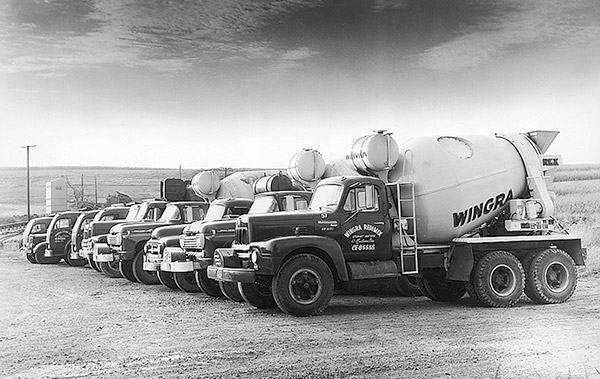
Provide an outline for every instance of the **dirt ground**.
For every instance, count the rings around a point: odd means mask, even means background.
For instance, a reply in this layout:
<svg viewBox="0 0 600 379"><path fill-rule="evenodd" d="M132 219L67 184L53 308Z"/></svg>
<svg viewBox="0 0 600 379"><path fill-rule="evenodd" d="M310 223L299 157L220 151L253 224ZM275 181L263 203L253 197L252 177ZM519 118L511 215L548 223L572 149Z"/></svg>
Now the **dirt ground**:
<svg viewBox="0 0 600 379"><path fill-rule="evenodd" d="M190 294L170 290L162 285L148 286L121 279L111 279L88 268L30 264L14 245L6 244L0 255L0 378L164 378L179 377L202 378L585 378L600 378L600 280L588 278L580 281L575 296L566 304L541 306L524 299L513 309L494 309L475 306L467 297L454 304L437 303L424 298L403 298L391 296L335 295L323 315L306 318L291 317L277 310L261 311L247 305L209 297L203 294Z"/></svg>

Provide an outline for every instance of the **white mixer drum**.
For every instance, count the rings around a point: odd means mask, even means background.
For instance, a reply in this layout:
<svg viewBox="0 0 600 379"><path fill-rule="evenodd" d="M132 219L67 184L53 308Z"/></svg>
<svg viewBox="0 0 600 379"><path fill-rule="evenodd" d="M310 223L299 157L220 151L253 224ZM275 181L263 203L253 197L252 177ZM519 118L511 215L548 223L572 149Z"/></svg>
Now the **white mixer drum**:
<svg viewBox="0 0 600 379"><path fill-rule="evenodd" d="M288 171L289 175L295 180L301 182L313 182L319 180L323 175L325 171L325 162L320 152L312 149L304 149L293 156L290 160Z"/></svg>
<svg viewBox="0 0 600 379"><path fill-rule="evenodd" d="M390 133L378 132L374 134L362 137L355 141L352 147L351 153L345 158L359 171L365 173L370 171L375 172L379 172L391 169L396 163L399 157L399 149L397 143L392 137Z"/></svg>
<svg viewBox="0 0 600 379"><path fill-rule="evenodd" d="M216 193L220 186L220 179L218 175L212 171L204 171L197 174L192 178L191 185L192 190L199 196L204 198L212 196Z"/></svg>

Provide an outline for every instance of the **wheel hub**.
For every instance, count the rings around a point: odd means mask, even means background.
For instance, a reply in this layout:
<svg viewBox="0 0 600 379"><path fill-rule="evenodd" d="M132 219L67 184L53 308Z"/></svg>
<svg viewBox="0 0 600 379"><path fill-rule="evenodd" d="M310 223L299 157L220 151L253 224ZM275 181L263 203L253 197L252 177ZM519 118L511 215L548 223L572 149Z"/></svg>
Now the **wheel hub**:
<svg viewBox="0 0 600 379"><path fill-rule="evenodd" d="M558 262L554 262L548 266L544 275L547 286L551 291L556 292L560 292L564 291L567 286L569 282L569 274L567 268L562 263Z"/></svg>
<svg viewBox="0 0 600 379"><path fill-rule="evenodd" d="M289 284L289 291L293 299L300 304L311 304L319 297L322 291L321 279L318 273L311 269L302 269L295 272L291 277Z"/></svg>
<svg viewBox="0 0 600 379"><path fill-rule="evenodd" d="M502 264L495 267L492 272L490 276L490 287L496 295L501 297L508 296L514 292L516 285L516 276L514 271L507 265Z"/></svg>

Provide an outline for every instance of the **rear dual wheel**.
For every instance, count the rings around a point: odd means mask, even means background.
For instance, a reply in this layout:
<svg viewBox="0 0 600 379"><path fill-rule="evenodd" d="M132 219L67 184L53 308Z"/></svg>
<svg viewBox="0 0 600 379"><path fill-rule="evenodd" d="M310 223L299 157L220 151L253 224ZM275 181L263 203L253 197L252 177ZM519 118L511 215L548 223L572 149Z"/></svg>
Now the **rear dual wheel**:
<svg viewBox="0 0 600 379"><path fill-rule="evenodd" d="M510 307L517 303L523 294L524 286L524 270L522 265L518 258L509 252L505 251L495 251L483 255L475 264L473 269L470 283L467 287L470 297L476 301L491 307Z"/></svg>
<svg viewBox="0 0 600 379"><path fill-rule="evenodd" d="M416 277L406 276L404 275L397 278L394 283L394 289L397 294L401 296L407 297L411 297L420 296L423 294L418 285Z"/></svg>
<svg viewBox="0 0 600 379"><path fill-rule="evenodd" d="M460 282L452 281L446 279L446 271L443 269L430 269L422 271L422 276L415 279L422 294L434 301L449 302L454 302L462 298L466 291L464 283Z"/></svg>
<svg viewBox="0 0 600 379"><path fill-rule="evenodd" d="M259 309L269 309L276 308L277 304L274 299L272 291L271 285L262 282L256 283L244 283L238 282L238 289L240 293L244 300L253 306Z"/></svg>
<svg viewBox="0 0 600 379"><path fill-rule="evenodd" d="M525 294L532 300L537 303L544 304L552 304L566 302L573 294L576 288L577 282L575 263L571 257L563 250L556 248L551 248L535 253L527 261L528 265L526 273Z"/></svg>

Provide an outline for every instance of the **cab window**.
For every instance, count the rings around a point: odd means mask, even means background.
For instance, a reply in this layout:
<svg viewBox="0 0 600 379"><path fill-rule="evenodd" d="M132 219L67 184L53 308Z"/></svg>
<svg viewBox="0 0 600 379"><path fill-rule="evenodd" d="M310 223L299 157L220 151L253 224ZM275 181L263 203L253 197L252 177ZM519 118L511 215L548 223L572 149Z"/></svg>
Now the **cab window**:
<svg viewBox="0 0 600 379"><path fill-rule="evenodd" d="M35 224L32 229L31 232L32 233L43 233L46 231L47 227L47 225L42 223L38 224Z"/></svg>
<svg viewBox="0 0 600 379"><path fill-rule="evenodd" d="M379 199L380 197L378 188L371 184L366 184L351 189L348 193L343 209L348 212L361 211L379 211Z"/></svg>
<svg viewBox="0 0 600 379"><path fill-rule="evenodd" d="M71 219L67 218L65 218L57 220L55 227L55 228L59 229L65 228L69 228L71 225Z"/></svg>

